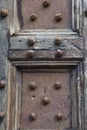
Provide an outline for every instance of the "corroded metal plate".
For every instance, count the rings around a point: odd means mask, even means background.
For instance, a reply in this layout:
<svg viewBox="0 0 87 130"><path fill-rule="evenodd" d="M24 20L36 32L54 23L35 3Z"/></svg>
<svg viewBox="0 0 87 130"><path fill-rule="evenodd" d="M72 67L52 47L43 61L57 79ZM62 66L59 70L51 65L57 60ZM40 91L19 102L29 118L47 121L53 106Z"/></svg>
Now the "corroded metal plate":
<svg viewBox="0 0 87 130"><path fill-rule="evenodd" d="M47 0L51 3L50 4L46 9L43 5L43 0L22 0L20 3L20 0L19 0L18 4L19 16L21 24L21 27L24 29L65 29L70 28L70 22L71 24L70 19L71 15L70 14L70 0ZM62 20L58 21L55 20L56 13L57 14L59 13L61 14ZM35 21L33 21L29 18L31 17L34 12L36 19L35 17Z"/></svg>
<svg viewBox="0 0 87 130"><path fill-rule="evenodd" d="M29 129L54 129L61 130L70 129L71 127L71 121L70 102L70 92L69 77L69 73L67 72L35 72L37 73L29 72L23 72L22 76L23 80L22 91L22 103L20 124L20 128L24 130ZM35 113L36 115L35 120L31 121L29 117L29 116L31 113ZM48 104L44 104L43 101L44 96L49 98L49 102ZM58 113L62 114L62 119L58 120L55 118ZM55 88L54 84L58 82L60 82L61 86L62 87L56 88ZM33 89L30 88L29 85L32 81L33 83Z"/></svg>

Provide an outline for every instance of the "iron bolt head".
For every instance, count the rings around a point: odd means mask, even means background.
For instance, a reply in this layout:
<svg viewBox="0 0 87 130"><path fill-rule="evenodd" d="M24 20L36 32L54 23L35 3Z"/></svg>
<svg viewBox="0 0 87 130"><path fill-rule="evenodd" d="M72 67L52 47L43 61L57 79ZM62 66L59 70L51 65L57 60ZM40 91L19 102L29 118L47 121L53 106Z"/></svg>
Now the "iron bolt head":
<svg viewBox="0 0 87 130"><path fill-rule="evenodd" d="M56 120L60 121L64 118L63 117L62 113L58 113L56 116Z"/></svg>
<svg viewBox="0 0 87 130"><path fill-rule="evenodd" d="M34 51L32 50L28 50L26 54L27 58L33 58L34 54Z"/></svg>
<svg viewBox="0 0 87 130"><path fill-rule="evenodd" d="M60 22L62 20L62 16L61 13L57 13L55 16L55 20L58 22Z"/></svg>
<svg viewBox="0 0 87 130"><path fill-rule="evenodd" d="M1 9L0 12L1 17L6 17L8 14L8 10L6 9Z"/></svg>
<svg viewBox="0 0 87 130"><path fill-rule="evenodd" d="M60 89L62 87L60 82L56 82L54 85L55 89Z"/></svg>
<svg viewBox="0 0 87 130"><path fill-rule="evenodd" d="M85 15L87 18L87 8L85 11Z"/></svg>
<svg viewBox="0 0 87 130"><path fill-rule="evenodd" d="M48 97L44 97L42 101L43 105L48 105L50 103L50 99Z"/></svg>
<svg viewBox="0 0 87 130"><path fill-rule="evenodd" d="M35 39L33 37L28 39L28 44L29 46L33 46L35 43Z"/></svg>
<svg viewBox="0 0 87 130"><path fill-rule="evenodd" d="M35 113L31 113L29 116L29 119L32 121L36 120L37 116Z"/></svg>
<svg viewBox="0 0 87 130"><path fill-rule="evenodd" d="M58 46L62 43L62 39L58 37L57 39L56 37L54 41L55 45L59 45Z"/></svg>
<svg viewBox="0 0 87 130"><path fill-rule="evenodd" d="M43 5L46 9L50 4L49 0L43 0Z"/></svg>
<svg viewBox="0 0 87 130"><path fill-rule="evenodd" d="M36 89L36 85L35 82L30 82L29 87L31 90L35 90Z"/></svg>
<svg viewBox="0 0 87 130"><path fill-rule="evenodd" d="M4 88L6 85L6 81L2 80L0 82L0 88Z"/></svg>
<svg viewBox="0 0 87 130"><path fill-rule="evenodd" d="M30 20L34 22L37 18L37 15L34 13L32 13L30 17Z"/></svg>
<svg viewBox="0 0 87 130"><path fill-rule="evenodd" d="M0 112L0 120L4 120L3 119L5 115L5 112Z"/></svg>
<svg viewBox="0 0 87 130"><path fill-rule="evenodd" d="M58 49L55 54L56 57L61 57L63 53L63 51L59 49Z"/></svg>

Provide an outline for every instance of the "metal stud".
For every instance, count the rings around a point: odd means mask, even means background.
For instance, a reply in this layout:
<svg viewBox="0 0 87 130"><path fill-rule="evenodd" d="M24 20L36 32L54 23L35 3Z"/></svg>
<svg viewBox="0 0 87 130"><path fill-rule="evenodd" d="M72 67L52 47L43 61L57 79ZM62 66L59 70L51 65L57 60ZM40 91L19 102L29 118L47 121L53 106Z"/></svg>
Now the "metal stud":
<svg viewBox="0 0 87 130"><path fill-rule="evenodd" d="M29 46L33 46L35 43L35 38L31 37L33 38L29 38L28 40L28 44Z"/></svg>
<svg viewBox="0 0 87 130"><path fill-rule="evenodd" d="M37 18L37 15L34 13L32 13L30 17L30 20L34 22Z"/></svg>
<svg viewBox="0 0 87 130"><path fill-rule="evenodd" d="M50 3L49 0L43 0L43 5L45 8L49 7Z"/></svg>
<svg viewBox="0 0 87 130"><path fill-rule="evenodd" d="M55 45L59 45L58 46L62 43L62 39L58 37L57 39L56 37L54 41Z"/></svg>
<svg viewBox="0 0 87 130"><path fill-rule="evenodd" d="M59 49L58 49L55 54L56 57L61 57L63 53L63 51Z"/></svg>
<svg viewBox="0 0 87 130"><path fill-rule="evenodd" d="M1 9L0 12L1 17L6 17L8 14L8 10L6 9Z"/></svg>
<svg viewBox="0 0 87 130"><path fill-rule="evenodd" d="M31 113L29 116L29 119L32 121L36 120L37 116L35 113Z"/></svg>
<svg viewBox="0 0 87 130"><path fill-rule="evenodd" d="M48 105L50 103L50 99L48 97L44 97L42 101L43 105Z"/></svg>
<svg viewBox="0 0 87 130"><path fill-rule="evenodd" d="M55 16L55 20L58 22L60 22L62 20L62 16L61 13L57 13Z"/></svg>
<svg viewBox="0 0 87 130"><path fill-rule="evenodd" d="M85 15L87 18L87 8L85 11Z"/></svg>
<svg viewBox="0 0 87 130"><path fill-rule="evenodd" d="M26 54L26 57L29 58L33 58L34 54L34 51L32 50L28 50Z"/></svg>
<svg viewBox="0 0 87 130"><path fill-rule="evenodd" d="M55 90L56 89L60 89L62 87L60 82L56 82L54 85Z"/></svg>
<svg viewBox="0 0 87 130"><path fill-rule="evenodd" d="M30 82L29 87L31 90L35 90L36 89L36 85L35 82Z"/></svg>
<svg viewBox="0 0 87 130"><path fill-rule="evenodd" d="M56 116L56 120L60 121L64 118L63 117L62 113L58 113Z"/></svg>
<svg viewBox="0 0 87 130"><path fill-rule="evenodd" d="M0 112L0 120L4 120L3 119L5 115L5 112Z"/></svg>
<svg viewBox="0 0 87 130"><path fill-rule="evenodd" d="M6 81L2 80L0 82L0 88L4 88L6 85Z"/></svg>

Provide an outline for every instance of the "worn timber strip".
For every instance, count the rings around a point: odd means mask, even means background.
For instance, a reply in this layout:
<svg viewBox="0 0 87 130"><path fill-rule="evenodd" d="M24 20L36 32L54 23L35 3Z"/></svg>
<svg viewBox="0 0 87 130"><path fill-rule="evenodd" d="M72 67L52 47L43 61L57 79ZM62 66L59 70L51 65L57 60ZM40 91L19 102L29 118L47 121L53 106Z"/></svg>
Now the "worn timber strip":
<svg viewBox="0 0 87 130"><path fill-rule="evenodd" d="M43 35L43 37L39 37L35 36L34 39L35 37L35 42L33 46L29 46L28 42L29 38L34 37L32 36L14 36L10 38L10 44L9 42L10 48L11 49L46 49L51 50L60 48L61 49L73 49L78 50L78 49L82 50L83 48L83 38L79 37L74 38L76 37L71 38L73 37L70 38L69 36L69 38L65 37L61 38L62 43L58 46L59 45L55 45L54 40L59 36L52 36L51 38L49 34L48 37L44 37Z"/></svg>
<svg viewBox="0 0 87 130"><path fill-rule="evenodd" d="M74 49L70 50L65 51L64 49L62 56L58 57L55 56L56 50L51 51L47 50L34 50L34 54L32 58L28 58L27 56L27 52L30 50L10 50L9 53L9 59L12 60L47 60L45 59L50 60L64 60L62 59L69 60L78 59L82 59L83 57L82 51L72 50Z"/></svg>

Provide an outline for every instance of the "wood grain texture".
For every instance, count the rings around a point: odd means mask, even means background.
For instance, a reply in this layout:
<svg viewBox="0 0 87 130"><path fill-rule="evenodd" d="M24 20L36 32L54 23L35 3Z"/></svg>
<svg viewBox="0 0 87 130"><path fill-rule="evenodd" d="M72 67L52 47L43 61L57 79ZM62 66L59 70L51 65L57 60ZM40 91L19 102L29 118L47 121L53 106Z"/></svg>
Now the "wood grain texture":
<svg viewBox="0 0 87 130"><path fill-rule="evenodd" d="M57 48L66 49L64 50L69 49L73 49L80 50L78 49L82 50L83 48L83 38L79 37L73 37L69 38L71 37L65 37L67 36L63 37L62 38L61 36L62 42L60 46L55 45L54 41L56 37L60 37L59 35L50 36L49 34L46 36L45 37L43 33L43 36L40 36L38 32L39 37L38 35L38 38L37 35L34 35L34 36L30 34L29 36L12 36L10 39L9 44L9 48L12 49L24 49L22 50L27 49L36 49L34 50L41 49L46 49L50 50L59 49ZM35 43L33 47L32 45L32 47L28 45L28 39L30 38L33 37L35 38Z"/></svg>
<svg viewBox="0 0 87 130"><path fill-rule="evenodd" d="M7 81L7 69L6 70L7 64L7 59L8 45L8 32L6 18L4 19L3 20L0 16L0 80L4 80ZM0 123L0 130L5 130L6 128L6 106L7 102L6 98L7 90L7 82L6 83L6 87L4 89L0 90L0 112L5 112L5 116L3 121L1 122ZM3 1L0 0L0 8L1 6L5 8L6 8L7 4L7 1L3 0Z"/></svg>
<svg viewBox="0 0 87 130"><path fill-rule="evenodd" d="M87 0L83 0L83 5L84 9L83 7L84 11L83 9L84 19L84 41L85 53L84 52L85 57L84 66L85 70L84 68L85 79L85 83L84 90L85 88L84 92L84 96L85 100L84 98L85 102L85 129L87 129L87 17L85 15L85 11L87 8Z"/></svg>
<svg viewBox="0 0 87 130"><path fill-rule="evenodd" d="M48 51L50 50L36 50L35 49L33 58L28 58L27 56L27 52L29 51L25 50L10 50L9 53L9 60L65 60L63 59L67 60L71 60L71 61L76 59L79 60L77 59L82 59L83 57L82 51L72 50L74 49L70 50L66 50L66 52L64 49L63 54L61 57L57 57L57 59L55 56L56 50Z"/></svg>

